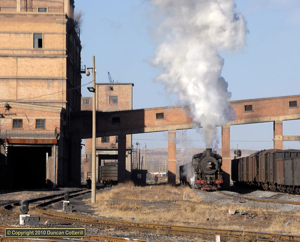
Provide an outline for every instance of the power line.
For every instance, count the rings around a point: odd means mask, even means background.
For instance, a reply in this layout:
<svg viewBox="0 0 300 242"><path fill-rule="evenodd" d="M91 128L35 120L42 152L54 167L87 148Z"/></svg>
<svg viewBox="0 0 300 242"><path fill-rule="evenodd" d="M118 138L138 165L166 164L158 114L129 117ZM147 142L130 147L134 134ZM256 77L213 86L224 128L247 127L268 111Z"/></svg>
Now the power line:
<svg viewBox="0 0 300 242"><path fill-rule="evenodd" d="M274 142L272 141L247 141L245 140L241 141L237 140L233 140L229 142L239 142L244 143L242 142L249 143L254 143L269 142ZM135 141L143 140L150 141L168 141L168 139L132 139ZM193 142L193 141L197 142L195 141L199 142L198 141L204 142L204 140L188 140Z"/></svg>

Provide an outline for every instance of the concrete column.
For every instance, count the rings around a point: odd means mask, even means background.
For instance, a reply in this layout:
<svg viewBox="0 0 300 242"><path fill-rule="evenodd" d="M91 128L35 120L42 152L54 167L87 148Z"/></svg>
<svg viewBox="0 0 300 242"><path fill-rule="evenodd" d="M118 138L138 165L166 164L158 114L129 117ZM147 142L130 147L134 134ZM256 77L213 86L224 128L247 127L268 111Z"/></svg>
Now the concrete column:
<svg viewBox="0 0 300 242"><path fill-rule="evenodd" d="M17 12L20 12L21 8L21 5L20 0L17 0Z"/></svg>
<svg viewBox="0 0 300 242"><path fill-rule="evenodd" d="M168 183L174 185L176 184L176 130L172 130L168 131Z"/></svg>
<svg viewBox="0 0 300 242"><path fill-rule="evenodd" d="M283 149L283 139L282 141L283 135L283 125L282 121L274 121L273 124L273 148L276 149Z"/></svg>
<svg viewBox="0 0 300 242"><path fill-rule="evenodd" d="M118 142L118 182L124 182L126 178L126 135L119 135Z"/></svg>
<svg viewBox="0 0 300 242"><path fill-rule="evenodd" d="M231 166L230 147L230 126L222 126L222 161L223 179L223 187L226 188L230 187L230 182Z"/></svg>
<svg viewBox="0 0 300 242"><path fill-rule="evenodd" d="M130 180L132 167L132 150L128 150L128 154L126 158L126 180ZM132 135L130 134L131 135L126 135L126 141L127 139L126 146L128 147L132 147Z"/></svg>
<svg viewBox="0 0 300 242"><path fill-rule="evenodd" d="M96 155L96 184L99 180L99 155Z"/></svg>

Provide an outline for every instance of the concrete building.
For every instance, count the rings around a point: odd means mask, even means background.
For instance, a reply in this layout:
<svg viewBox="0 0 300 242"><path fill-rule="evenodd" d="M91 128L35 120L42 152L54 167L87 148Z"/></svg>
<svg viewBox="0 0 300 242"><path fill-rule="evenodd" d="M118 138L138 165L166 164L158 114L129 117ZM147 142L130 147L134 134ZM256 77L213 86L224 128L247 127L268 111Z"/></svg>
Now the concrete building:
<svg viewBox="0 0 300 242"><path fill-rule="evenodd" d="M96 111L109 112L128 110L132 110L133 106L133 83L103 83L101 84L96 84ZM104 136L96 139L96 181L98 181L99 166L103 166L105 162L118 162L118 135L111 136ZM85 139L85 158L83 168L84 166L84 176L83 180L85 181L88 177L92 170L91 159L92 161L92 139ZM130 177L129 175L131 171L132 159L132 135L127 133L126 138L126 172L125 176L128 180ZM92 101L93 101L91 97L83 97L81 100L81 109L84 111L88 110L92 110ZM117 117L111 121L113 125L118 126L120 121Z"/></svg>
<svg viewBox="0 0 300 242"><path fill-rule="evenodd" d="M71 139L69 131L70 115L71 111L80 111L81 89L81 46L78 23L74 19L74 0L0 0L0 130L1 142L0 165L0 188L44 187L47 182L48 186L79 184L80 180L80 139Z"/></svg>
<svg viewBox="0 0 300 242"><path fill-rule="evenodd" d="M186 107L162 107L160 108L154 108L122 111L110 112L97 112L97 129L96 136L101 137L111 135L122 135L123 137L127 134L133 134L155 132L168 131L169 135L168 148L168 178L169 182L174 184L178 175L178 171L176 171L176 130L190 129L196 125L201 125L193 123L193 119L187 114L191 111ZM224 177L224 184L229 187L231 170L230 167L230 126L235 125L248 124L269 122L273 122L273 135L274 149L283 149L283 141L300 141L300 136L287 135L283 135L283 122L289 120L300 120L300 111L299 107L300 99L300 95L294 96L290 96L233 101L230 102L236 113L236 119L225 126L222 126L222 152ZM70 128L75 138L76 137L84 138L91 137L91 130L82 124L87 120L91 120L91 112L82 112L80 113L72 113L72 123ZM119 162L124 155L124 147L127 146L124 138L121 142L119 137L118 149L119 153ZM113 120L119 120L118 126L114 124ZM257 136L259 139L259 132Z"/></svg>

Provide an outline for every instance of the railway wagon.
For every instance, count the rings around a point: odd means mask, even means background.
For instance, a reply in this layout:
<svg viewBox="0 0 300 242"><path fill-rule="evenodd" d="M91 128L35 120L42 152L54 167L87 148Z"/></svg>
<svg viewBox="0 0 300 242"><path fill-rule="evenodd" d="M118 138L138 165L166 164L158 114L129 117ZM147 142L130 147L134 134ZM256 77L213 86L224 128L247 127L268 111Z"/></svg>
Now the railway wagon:
<svg viewBox="0 0 300 242"><path fill-rule="evenodd" d="M99 166L99 168L98 172L99 182L104 184L105 185L113 185L118 183L118 165L116 164L106 164L102 166Z"/></svg>
<svg viewBox="0 0 300 242"><path fill-rule="evenodd" d="M265 190L277 191L300 194L300 150L284 150L272 149L270 150L264 150L254 153L249 156L238 159L232 160L231 169L232 179L237 186L251 185L254 186L259 187Z"/></svg>

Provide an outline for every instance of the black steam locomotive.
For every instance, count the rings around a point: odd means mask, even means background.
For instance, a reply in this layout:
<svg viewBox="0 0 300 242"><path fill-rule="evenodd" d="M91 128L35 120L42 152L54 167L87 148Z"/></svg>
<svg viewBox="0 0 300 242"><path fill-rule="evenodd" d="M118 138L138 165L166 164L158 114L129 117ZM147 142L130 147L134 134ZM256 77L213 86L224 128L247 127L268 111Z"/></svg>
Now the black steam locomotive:
<svg viewBox="0 0 300 242"><path fill-rule="evenodd" d="M204 190L216 190L220 188L223 182L222 173L223 173L221 168L222 166L222 157L218 154L212 152L212 149L207 148L203 153L195 154L192 159L192 162L184 164L185 165L180 166L180 179L181 183L185 184L187 183L196 188Z"/></svg>

